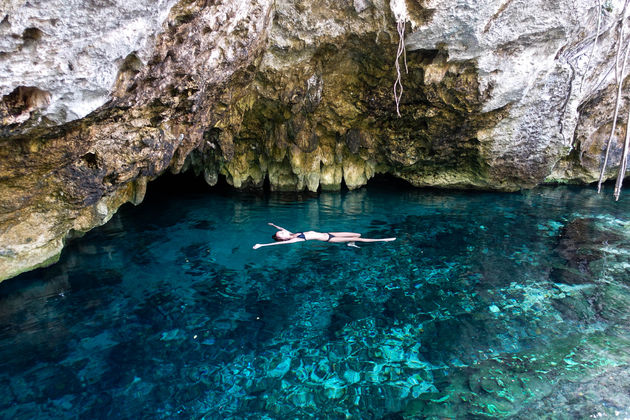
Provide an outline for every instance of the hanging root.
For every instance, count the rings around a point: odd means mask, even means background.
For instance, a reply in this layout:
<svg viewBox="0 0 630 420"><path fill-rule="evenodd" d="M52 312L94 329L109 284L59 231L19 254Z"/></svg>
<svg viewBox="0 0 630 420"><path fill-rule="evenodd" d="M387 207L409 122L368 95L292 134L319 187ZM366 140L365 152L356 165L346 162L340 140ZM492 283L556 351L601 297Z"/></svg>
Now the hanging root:
<svg viewBox="0 0 630 420"><path fill-rule="evenodd" d="M394 97L396 105L396 110L398 117L401 117L399 110L400 101L402 96L403 91L403 87L401 79L401 74L399 60L402 54L405 68L405 72L408 73L408 70L406 58L406 51L404 41L405 23L405 19L397 20L397 31L399 35L399 41L395 64L397 76L393 89L394 93Z"/></svg>
<svg viewBox="0 0 630 420"><path fill-rule="evenodd" d="M614 197L617 202L621 192L623 181L624 176L626 172L627 161L629 145L630 141L630 110L629 108L626 124L626 133L623 151L618 174L614 191Z"/></svg>
<svg viewBox="0 0 630 420"><path fill-rule="evenodd" d="M622 83L623 77L617 77L617 83L618 87L616 96L615 105L611 130L607 143L604 161L600 172L600 176L598 182L598 193L602 192L601 191L601 186L604 180L606 167L607 167L609 154L616 127L619 110L620 106L621 96ZM625 69L625 58L623 64L621 68L621 76L623 76L623 72ZM617 59L614 67L617 67ZM627 54L628 48L626 48L626 58Z"/></svg>
<svg viewBox="0 0 630 420"><path fill-rule="evenodd" d="M621 53L623 42L623 37L626 7L628 3L626 0L622 14L621 24L619 32L619 38L614 68L615 70L615 80L617 84L617 90L611 131L608 139L604 161L602 166L598 183L598 193L601 193L601 186L603 182L608 161L609 153L616 127L617 120L621 99L621 93L624 76L624 74L628 53L630 50L630 41L626 46L621 68L619 70L619 60Z"/></svg>
<svg viewBox="0 0 630 420"><path fill-rule="evenodd" d="M586 76L590 68L590 64L592 59L595 48L597 44L600 33L601 25L601 17L602 11L601 4L601 0L598 0L597 9L597 13L598 19L596 35L588 58L586 69L582 76L582 79L580 85L579 91L581 93L584 82Z"/></svg>

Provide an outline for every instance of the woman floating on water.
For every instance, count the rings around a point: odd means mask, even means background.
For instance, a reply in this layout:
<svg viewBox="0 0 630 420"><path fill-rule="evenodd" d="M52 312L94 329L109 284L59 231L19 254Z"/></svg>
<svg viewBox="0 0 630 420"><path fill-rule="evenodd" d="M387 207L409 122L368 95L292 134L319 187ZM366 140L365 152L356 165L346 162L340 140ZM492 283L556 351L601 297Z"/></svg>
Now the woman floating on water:
<svg viewBox="0 0 630 420"><path fill-rule="evenodd" d="M328 232L324 233L312 231L293 233L272 223L267 223L279 230L271 237L278 242L263 244L257 244L253 246L253 249L257 249L261 247L268 246L287 244L304 241L313 240L335 243L348 243L349 246L356 246L354 242L384 242L393 241L397 238L370 239L368 238L361 238L361 234L350 232Z"/></svg>

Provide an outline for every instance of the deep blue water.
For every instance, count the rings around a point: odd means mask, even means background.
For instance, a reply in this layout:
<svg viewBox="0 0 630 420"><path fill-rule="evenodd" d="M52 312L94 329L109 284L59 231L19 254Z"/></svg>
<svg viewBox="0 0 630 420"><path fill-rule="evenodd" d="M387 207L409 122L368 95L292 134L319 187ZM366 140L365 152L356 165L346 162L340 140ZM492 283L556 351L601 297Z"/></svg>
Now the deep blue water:
<svg viewBox="0 0 630 420"><path fill-rule="evenodd" d="M353 192L292 195L240 193L221 190L150 185L147 201L138 207L124 206L109 223L69 243L58 264L0 283L0 407L0 417L13 419L80 418L497 418L548 418L630 417L630 212L628 191L618 203L588 187L546 187L518 193L452 192L414 189L384 181ZM251 250L256 242L272 242L270 221L292 230L355 231L366 237L398 237L395 243L360 244L359 249L337 244L310 242Z"/></svg>

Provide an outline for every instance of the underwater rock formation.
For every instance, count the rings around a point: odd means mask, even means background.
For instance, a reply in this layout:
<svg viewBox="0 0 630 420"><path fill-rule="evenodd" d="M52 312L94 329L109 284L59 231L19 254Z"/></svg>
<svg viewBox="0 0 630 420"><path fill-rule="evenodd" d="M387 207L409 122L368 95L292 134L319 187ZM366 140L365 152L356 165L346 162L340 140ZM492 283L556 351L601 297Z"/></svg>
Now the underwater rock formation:
<svg viewBox="0 0 630 420"><path fill-rule="evenodd" d="M514 0L475 2L471 0L404 1L408 32L401 115L397 116L392 92L398 36L390 2L383 0L192 1L124 4L91 2L69 11L63 1L47 6L11 0L0 18L0 69L0 143L0 280L56 259L66 238L106 222L123 202L142 202L147 182L166 171L193 170L212 185L222 176L235 188L261 188L267 179L272 190L334 190L360 187L377 173L389 173L419 186L514 190L548 182L590 182L596 179L614 103L614 50L622 2L610 2L601 10L584 0L555 2ZM611 167L618 166L624 127L618 126ZM601 34L594 43L598 15L602 16ZM97 35L83 35L98 25Z"/></svg>

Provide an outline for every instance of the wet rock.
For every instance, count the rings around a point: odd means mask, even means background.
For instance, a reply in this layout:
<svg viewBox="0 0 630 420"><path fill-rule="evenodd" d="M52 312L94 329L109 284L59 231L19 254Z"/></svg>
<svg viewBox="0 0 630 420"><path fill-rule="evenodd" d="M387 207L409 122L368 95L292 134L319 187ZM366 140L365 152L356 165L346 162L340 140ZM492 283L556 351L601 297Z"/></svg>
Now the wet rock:
<svg viewBox="0 0 630 420"><path fill-rule="evenodd" d="M292 298L288 296L271 301L266 299L258 300L256 296L250 295L245 306L249 319L239 323L239 330L234 332L234 335L241 335L243 331L249 331L250 339L245 345L254 348L260 345L264 342L272 337L288 323L293 304Z"/></svg>
<svg viewBox="0 0 630 420"><path fill-rule="evenodd" d="M576 383L564 382L550 390L549 395L545 398L532 402L525 407L526 412L519 412L515 418L524 419L553 410L553 406L559 401L566 401L568 410L564 413L569 417L580 416L586 416L594 418L622 418L629 414L628 405L630 403L627 392L620 392L616 390L630 390L630 385L628 367L611 367L602 373ZM610 390L609 392L601 391Z"/></svg>
<svg viewBox="0 0 630 420"><path fill-rule="evenodd" d="M11 389L18 401L22 402L33 401L42 402L51 399L56 399L64 395L78 393L81 388L80 382L69 368L49 365L37 368L28 373L25 377L25 381L16 380L11 382Z"/></svg>
<svg viewBox="0 0 630 420"><path fill-rule="evenodd" d="M0 383L5 391L0 396L0 409L6 409L10 404L14 402L14 397L10 387L10 379L4 377L0 379Z"/></svg>
<svg viewBox="0 0 630 420"><path fill-rule="evenodd" d="M418 307L415 299L407 294L401 289L396 289L391 292L391 295L384 304L383 316L385 317L385 321L389 324L398 321L406 322L417 318Z"/></svg>
<svg viewBox="0 0 630 420"><path fill-rule="evenodd" d="M357 297L350 294L344 294L341 298L331 317L327 330L330 337L335 338L338 332L347 324L357 320L360 320L371 314L371 309L361 302Z"/></svg>
<svg viewBox="0 0 630 420"><path fill-rule="evenodd" d="M610 231L604 231L597 225L598 219L578 218L568 223L562 230L556 251L566 262L563 268L553 268L551 275L558 282L569 284L581 284L593 282L593 272L590 266L591 262L601 259L604 254L601 248L612 245L620 240L622 236Z"/></svg>

